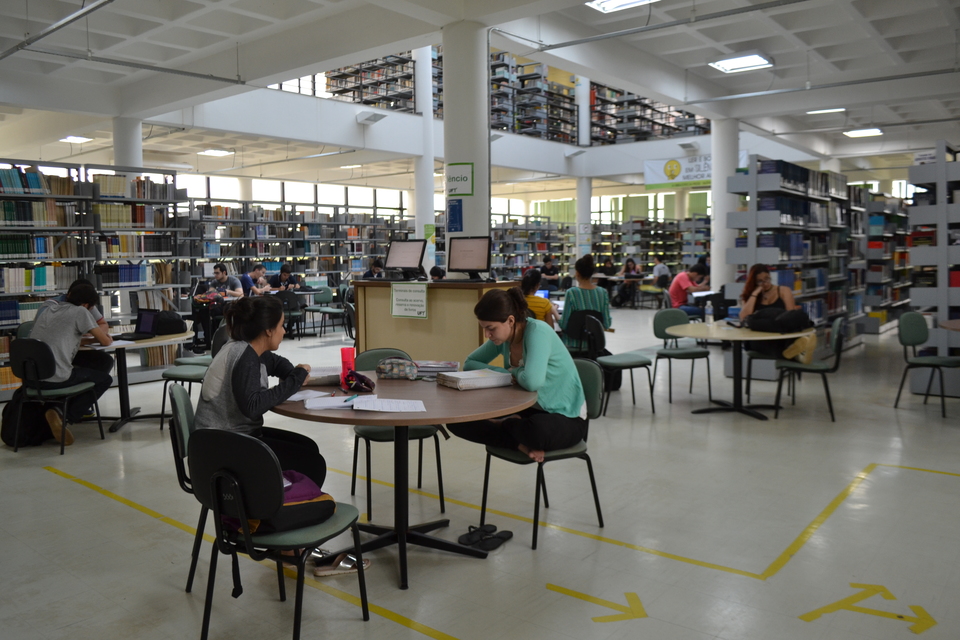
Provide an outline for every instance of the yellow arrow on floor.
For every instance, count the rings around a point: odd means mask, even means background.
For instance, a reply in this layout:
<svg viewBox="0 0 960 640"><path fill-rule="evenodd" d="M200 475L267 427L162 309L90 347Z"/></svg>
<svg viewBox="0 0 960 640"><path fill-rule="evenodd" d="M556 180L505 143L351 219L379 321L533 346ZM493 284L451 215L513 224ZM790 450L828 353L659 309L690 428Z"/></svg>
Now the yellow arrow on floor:
<svg viewBox="0 0 960 640"><path fill-rule="evenodd" d="M644 618L648 617L637 593L625 593L627 605L623 605L551 584L547 584L546 588L553 591L621 612L618 614L595 617L591 620L599 623L621 621Z"/></svg>
<svg viewBox="0 0 960 640"><path fill-rule="evenodd" d="M897 620L914 622L908 629L917 635L938 624L921 606L908 606L916 617L857 606L856 603L874 596L878 595L888 600L896 600L896 598L885 586L856 583L850 583L851 588L861 589L861 591L831 604L799 616L800 619L809 622L817 619L825 614L846 610Z"/></svg>

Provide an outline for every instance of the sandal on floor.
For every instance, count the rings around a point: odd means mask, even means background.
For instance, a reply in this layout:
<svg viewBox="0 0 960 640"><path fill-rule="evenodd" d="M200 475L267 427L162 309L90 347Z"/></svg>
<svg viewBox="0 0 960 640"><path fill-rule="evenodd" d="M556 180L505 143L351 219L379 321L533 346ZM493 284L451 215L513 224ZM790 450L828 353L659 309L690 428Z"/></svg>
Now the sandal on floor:
<svg viewBox="0 0 960 640"><path fill-rule="evenodd" d="M468 533L461 535L458 539L458 543L462 545L471 546L479 542L484 538L493 534L497 531L496 525L490 524L486 524L479 527L469 526L468 529Z"/></svg>
<svg viewBox="0 0 960 640"><path fill-rule="evenodd" d="M496 549L499 547L505 542L513 537L513 532L506 530L498 532L494 535L486 536L477 544L477 548L484 551L491 551Z"/></svg>
<svg viewBox="0 0 960 640"><path fill-rule="evenodd" d="M334 576L348 574L357 573L357 568L356 557L351 554L343 553L338 556L334 559L333 563L316 566L313 572L315 576L319 577ZM363 558L363 569L366 571L371 565L371 560L368 558Z"/></svg>

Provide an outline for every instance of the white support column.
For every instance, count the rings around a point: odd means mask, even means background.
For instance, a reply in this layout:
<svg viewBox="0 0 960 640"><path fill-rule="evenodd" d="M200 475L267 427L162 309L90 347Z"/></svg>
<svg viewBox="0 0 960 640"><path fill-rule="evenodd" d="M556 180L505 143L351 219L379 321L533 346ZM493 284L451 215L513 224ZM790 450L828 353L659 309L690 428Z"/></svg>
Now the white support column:
<svg viewBox="0 0 960 640"><path fill-rule="evenodd" d="M426 238L432 244L424 254L423 267L427 271L436 264L435 253L435 233L427 233L435 225L434 202L434 133L433 100L432 47L426 46L413 50L413 58L415 62L415 77L414 82L416 107L422 118L422 155L414 157L414 189L410 202L415 218L415 238L421 239Z"/></svg>
<svg viewBox="0 0 960 640"><path fill-rule="evenodd" d="M592 179L587 177L579 177L576 184L576 247L575 254L578 259L591 251L591 240L592 236L591 215Z"/></svg>
<svg viewBox="0 0 960 640"><path fill-rule="evenodd" d="M115 117L113 123L114 165L132 167L143 167L142 139L142 123L140 119Z"/></svg>
<svg viewBox="0 0 960 640"><path fill-rule="evenodd" d="M589 78L581 76L576 76L575 81L575 103L578 109L578 146L589 147L591 144L591 115L590 111L591 107L591 88Z"/></svg>
<svg viewBox="0 0 960 640"><path fill-rule="evenodd" d="M735 265L728 265L726 259L727 249L735 246L736 230L727 229L728 213L735 211L738 205L738 196L727 193L727 178L734 175L739 161L739 121L735 119L719 119L711 121L712 152L712 237L710 253L711 288L718 290L721 285L735 283Z"/></svg>
<svg viewBox="0 0 960 640"><path fill-rule="evenodd" d="M238 177L239 193L239 199L242 201L253 201L253 188L252 186L253 178L245 177Z"/></svg>
<svg viewBox="0 0 960 640"><path fill-rule="evenodd" d="M836 158L820 160L820 171L830 171L838 173L842 172L841 171L841 163L840 159Z"/></svg>
<svg viewBox="0 0 960 640"><path fill-rule="evenodd" d="M463 236L484 236L490 234L490 139L488 90L489 86L489 70L486 27L479 22L461 21L443 27L444 137L444 150L448 237ZM462 226L457 227L458 212L462 212Z"/></svg>
<svg viewBox="0 0 960 640"><path fill-rule="evenodd" d="M679 221L686 220L689 216L689 188L678 188L675 194L674 215L675 219Z"/></svg>

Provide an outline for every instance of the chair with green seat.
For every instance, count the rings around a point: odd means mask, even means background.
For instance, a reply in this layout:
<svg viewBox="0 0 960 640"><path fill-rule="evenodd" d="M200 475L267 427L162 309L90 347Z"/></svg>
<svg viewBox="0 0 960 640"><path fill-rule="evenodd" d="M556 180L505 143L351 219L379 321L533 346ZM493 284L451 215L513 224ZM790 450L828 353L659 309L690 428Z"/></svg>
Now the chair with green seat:
<svg viewBox="0 0 960 640"><path fill-rule="evenodd" d="M645 368L647 373L651 403L651 412L655 414L655 408L653 392L653 381L651 375L650 367L653 363L649 358L638 352L627 352L623 353L596 357L596 361L604 369L605 373L618 371L629 370L631 381L631 388L633 404L636 405L636 400L633 369L638 368ZM586 322L587 329L590 333L597 352L605 350L605 338L602 324L596 317L587 317ZM610 400L611 389L607 386L602 412L605 417Z"/></svg>
<svg viewBox="0 0 960 640"><path fill-rule="evenodd" d="M18 338L10 342L10 357L12 373L22 380L22 386L24 391L21 405L17 409L14 438L14 452L18 449L22 402L60 404L62 408L64 431L67 426L68 405L71 400L94 389L94 382L85 382L58 389L40 389L40 383L56 374L56 364L53 353L49 345L39 340L27 338ZM94 405L97 417L101 439L105 439L99 407L96 401ZM66 437L60 437L60 455L64 454Z"/></svg>
<svg viewBox="0 0 960 640"><path fill-rule="evenodd" d="M935 371L939 377L940 393L942 417L946 418L944 389L943 368L953 369L960 368L960 357L952 356L916 356L916 347L925 344L930 337L925 318L919 312L906 312L900 316L898 324L898 339L903 348L906 363L894 407L897 408L904 383L909 370L919 368L930 368L931 370L924 398L924 404L927 404ZM908 346L912 351L912 355L908 353Z"/></svg>
<svg viewBox="0 0 960 640"><path fill-rule="evenodd" d="M540 496L543 495L544 508L549 508L543 468L545 463L574 458L581 459L586 462L600 528L604 526L596 482L591 460L587 452L587 432L585 432L583 440L569 448L545 452L543 462L536 463L537 469L535 495L535 507L533 521L532 548L537 549L539 524ZM584 359L573 359L584 391L587 408L587 431L589 427L589 421L600 417L603 409L604 375L602 367L595 361ZM487 451L481 507L480 526L484 526L488 492L491 458L494 457L517 465L528 465L536 462L519 450L487 446Z"/></svg>
<svg viewBox="0 0 960 640"><path fill-rule="evenodd" d="M275 562L281 602L286 600L283 561L295 561L297 569L293 640L300 638L305 566L314 548L350 529L353 535L363 619L368 621L369 613L358 526L359 511L350 504L339 503L334 514L323 522L294 529L271 533L251 531L250 520L268 521L280 514L284 501L284 490L281 466L275 453L261 440L245 434L221 429L198 429L191 435L188 446L189 471L195 496L202 506L212 512L216 535L212 550L202 625L201 640L208 637L219 553L231 556L233 567L234 597L241 595L239 552L257 561L268 560ZM230 527L221 516L232 518L239 528ZM293 551L295 555L282 555L282 551Z"/></svg>
<svg viewBox="0 0 960 640"><path fill-rule="evenodd" d="M26 321L22 323L17 327L16 338L29 338L31 331L36 321Z"/></svg>
<svg viewBox="0 0 960 640"><path fill-rule="evenodd" d="M170 433L176 472L179 484L183 491L189 494L194 495L193 485L185 464L190 438L194 431L194 410L190 396L186 389L180 384L172 384L169 389L169 395L172 409ZM208 512L207 506L201 506L201 512L196 531L191 557L191 562L185 592L191 592Z"/></svg>
<svg viewBox="0 0 960 640"><path fill-rule="evenodd" d="M285 321L288 326L292 327L291 333L295 333L298 339L302 339L302 330L301 326L304 318L304 313L300 306L298 295L292 291L288 290L276 292L275 296L281 301L283 308L283 312Z"/></svg>
<svg viewBox="0 0 960 640"><path fill-rule="evenodd" d="M174 365L182 365L209 366L220 349L229 339L226 324L222 323L214 333L211 350L211 354L189 357L190 356L175 358Z"/></svg>
<svg viewBox="0 0 960 640"><path fill-rule="evenodd" d="M372 501L371 442L395 442L395 428L387 426L376 426L358 425L354 427L355 439L351 486L351 495L355 495L358 463L359 443L360 439L364 439L366 458L367 519L372 519ZM408 427L409 439L419 441L417 488L422 488L423 448L424 440L431 437L434 439L436 456L440 505L441 514L445 512L440 450L439 429L434 425L418 425ZM411 358L403 350L388 348L379 348L365 351L356 356L354 366L357 371L373 371L381 360L391 357Z"/></svg>
<svg viewBox="0 0 960 640"><path fill-rule="evenodd" d="M744 353L747 357L746 381L745 392L747 402L749 402L751 393L752 369L753 360L762 360L775 361L783 358L779 356L771 355L759 351L747 350ZM737 348L736 342L733 348Z"/></svg>
<svg viewBox="0 0 960 640"><path fill-rule="evenodd" d="M691 361L690 387L688 392L692 393L694 370L696 359L704 359L707 367L708 399L712 402L712 392L709 356L710 352L707 348L695 347L679 347L675 336L670 335L666 330L673 326L689 324L690 318L683 310L670 308L657 311L654 318L654 336L664 341L664 347L656 352L656 359L654 367L653 377L655 381L659 359L666 359L668 363L668 401L672 404L672 363L674 359ZM671 341L674 346L670 346Z"/></svg>
<svg viewBox="0 0 960 640"><path fill-rule="evenodd" d="M330 287L318 287L313 296L313 304L308 306L303 309L304 313L312 314L314 334L316 334L315 314L321 314L321 321L320 336L324 335L325 321L327 317L332 317L340 318L342 327L344 317L347 311L343 308L338 308L331 306L334 298L333 291Z"/></svg>
<svg viewBox="0 0 960 640"><path fill-rule="evenodd" d="M775 403L775 418L779 417L781 391L784 378L789 376L793 389L792 404L795 404L796 384L794 376L806 372L820 375L823 383L826 398L831 417L831 421L835 422L834 412L826 374L836 372L840 364L846 321L845 317L839 317L832 322L829 343L834 355L834 360L832 364L821 361L815 361L807 364L794 360L777 359L775 366L779 372L776 398Z"/></svg>

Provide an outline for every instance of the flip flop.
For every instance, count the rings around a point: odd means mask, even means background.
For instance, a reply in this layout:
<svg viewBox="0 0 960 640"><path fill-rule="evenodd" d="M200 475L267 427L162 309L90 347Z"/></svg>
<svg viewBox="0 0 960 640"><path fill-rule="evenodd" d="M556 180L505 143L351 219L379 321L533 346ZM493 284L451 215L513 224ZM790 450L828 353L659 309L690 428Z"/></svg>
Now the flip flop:
<svg viewBox="0 0 960 640"><path fill-rule="evenodd" d="M483 538L493 534L497 531L496 525L490 524L486 524L479 527L469 526L468 529L468 533L461 535L458 539L459 544L467 546L471 546L476 544L482 540Z"/></svg>
<svg viewBox="0 0 960 640"><path fill-rule="evenodd" d="M496 549L502 545L505 542L513 537L513 533L507 530L503 530L494 535L486 536L477 544L477 548L484 551L491 551Z"/></svg>
<svg viewBox="0 0 960 640"><path fill-rule="evenodd" d="M355 555L344 553L336 557L333 563L316 566L313 572L314 576L321 577L333 576L357 573L358 570ZM363 558L363 568L365 571L370 567L372 562L369 558Z"/></svg>

